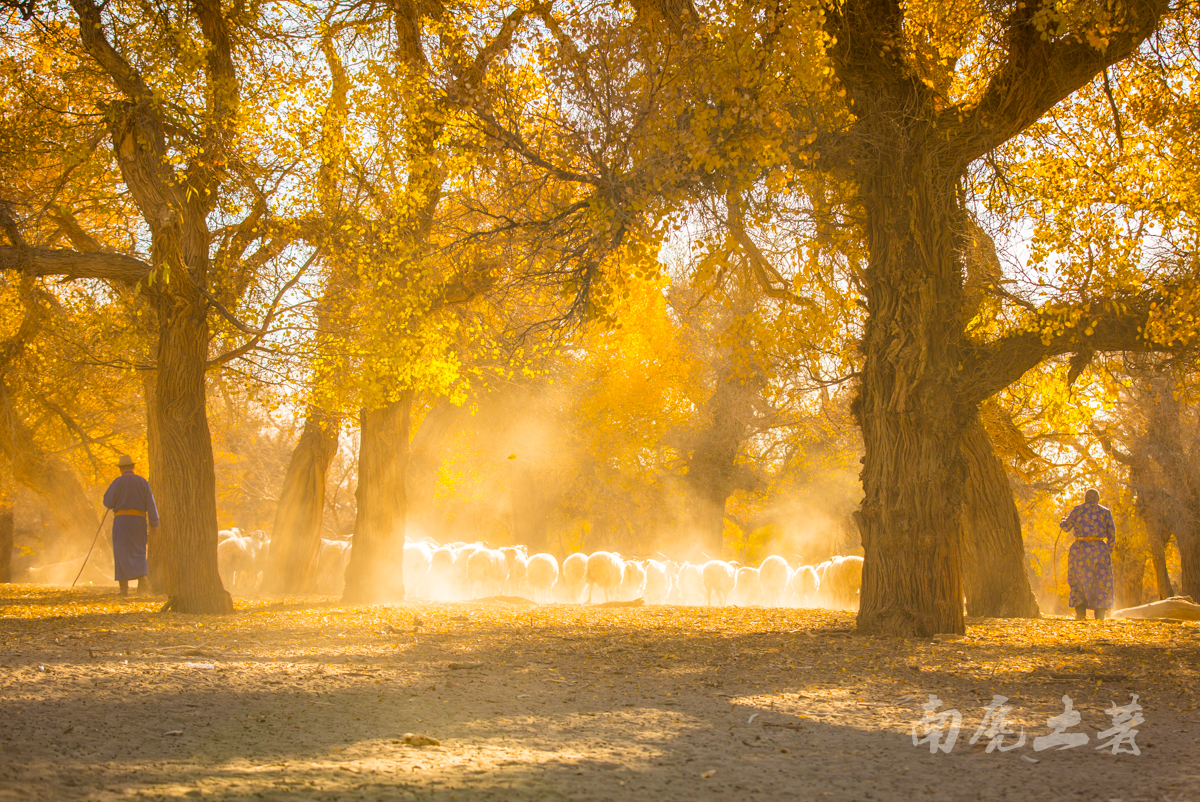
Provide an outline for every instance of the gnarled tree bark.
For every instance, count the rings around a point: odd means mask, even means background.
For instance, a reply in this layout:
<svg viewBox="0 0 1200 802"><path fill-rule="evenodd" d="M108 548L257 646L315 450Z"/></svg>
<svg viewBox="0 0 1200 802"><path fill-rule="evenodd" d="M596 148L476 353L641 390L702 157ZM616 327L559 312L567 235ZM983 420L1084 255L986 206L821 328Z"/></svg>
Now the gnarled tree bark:
<svg viewBox="0 0 1200 802"><path fill-rule="evenodd" d="M826 27L834 42L829 52L835 74L844 88L855 120L828 158L856 184L870 258L864 276L867 316L862 343L863 364L854 411L864 437L863 502L858 518L865 556L858 627L861 631L905 635L963 632L962 527L965 469L960 443L981 402L1045 358L1056 345L1027 332L981 346L968 341L969 305L965 296L963 255L969 228L958 187L969 164L1017 134L1112 63L1126 56L1154 31L1167 8L1166 1L1123 5L1103 52L1079 40L1046 36L1038 23L1047 3L1036 1L1016 6L1003 20L1006 52L974 106L945 105L920 73L909 50L904 5L897 0L847 0L826 10ZM1135 325L1120 347L1142 339Z"/></svg>
<svg viewBox="0 0 1200 802"><path fill-rule="evenodd" d="M232 599L222 584L217 565L217 525L214 464L206 408L205 375L208 351L207 307L199 296L179 298L164 294L159 304L160 330L156 376L154 422L160 442L161 473L156 477L156 496L161 522L158 538L163 569L163 591L170 597L164 609L182 613L232 613ZM206 249L203 256L193 251L193 259L206 259Z"/></svg>
<svg viewBox="0 0 1200 802"><path fill-rule="evenodd" d="M966 473L963 519L963 579L967 614L973 616L1011 618L1037 618L1040 614L1025 567L1021 521L1004 465L994 451L990 437L977 415L968 425L963 433L962 450Z"/></svg>

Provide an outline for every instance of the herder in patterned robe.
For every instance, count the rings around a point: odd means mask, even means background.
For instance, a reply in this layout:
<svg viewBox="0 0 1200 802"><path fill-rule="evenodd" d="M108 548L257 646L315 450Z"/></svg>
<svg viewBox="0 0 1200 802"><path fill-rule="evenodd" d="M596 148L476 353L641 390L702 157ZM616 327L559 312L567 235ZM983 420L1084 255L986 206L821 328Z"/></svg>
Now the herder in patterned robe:
<svg viewBox="0 0 1200 802"><path fill-rule="evenodd" d="M134 462L129 455L121 455L117 463L123 474L113 481L105 493L103 501L105 506L115 512L112 531L115 577L120 585L120 595L127 596L129 580L138 579L138 594L149 593L147 549L148 528L158 528L159 519L154 498L147 480L134 473Z"/></svg>
<svg viewBox="0 0 1200 802"><path fill-rule="evenodd" d="M1060 524L1062 530L1073 531L1075 538L1069 550L1068 581L1070 588L1070 606L1075 608L1077 620L1086 620L1086 609L1093 608L1096 620L1103 620L1113 604L1114 584L1111 555L1115 540L1115 527L1111 511L1099 504L1099 492L1093 488L1085 492L1085 502L1074 508Z"/></svg>

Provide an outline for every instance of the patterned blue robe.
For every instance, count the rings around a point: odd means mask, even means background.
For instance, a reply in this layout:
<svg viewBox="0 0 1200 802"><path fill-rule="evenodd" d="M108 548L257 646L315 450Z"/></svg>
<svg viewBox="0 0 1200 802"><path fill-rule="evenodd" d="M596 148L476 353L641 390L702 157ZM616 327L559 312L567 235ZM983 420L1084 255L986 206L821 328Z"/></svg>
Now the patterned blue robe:
<svg viewBox="0 0 1200 802"><path fill-rule="evenodd" d="M1090 537L1104 538L1104 541L1081 541L1077 539L1070 547L1068 563L1068 581L1070 588L1069 607L1103 608L1109 609L1113 606L1114 586L1111 554L1115 541L1115 527L1111 511L1096 502L1086 502L1074 508L1060 524L1062 530L1073 531L1075 538Z"/></svg>
<svg viewBox="0 0 1200 802"><path fill-rule="evenodd" d="M105 493L104 504L107 508L115 510L140 510L146 512L146 516L132 515L114 515L112 531L115 580L126 581L148 575L147 545L148 525L156 526L160 523L155 502L148 481L129 470L114 480Z"/></svg>

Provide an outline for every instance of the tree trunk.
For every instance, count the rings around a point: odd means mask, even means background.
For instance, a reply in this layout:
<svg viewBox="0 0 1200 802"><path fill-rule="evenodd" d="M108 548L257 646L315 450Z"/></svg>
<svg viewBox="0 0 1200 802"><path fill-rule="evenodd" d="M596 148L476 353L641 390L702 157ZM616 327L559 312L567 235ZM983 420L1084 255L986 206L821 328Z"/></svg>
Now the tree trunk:
<svg viewBox="0 0 1200 802"><path fill-rule="evenodd" d="M973 616L1007 618L1038 618L1040 613L1026 573L1021 523L1008 477L979 418L975 416L963 433L962 452L966 469L965 498L963 512L963 580L967 613Z"/></svg>
<svg viewBox="0 0 1200 802"><path fill-rule="evenodd" d="M0 583L8 583L12 581L11 561L14 544L14 521L13 508L10 499L6 499L0 506Z"/></svg>
<svg viewBox="0 0 1200 802"><path fill-rule="evenodd" d="M147 458L146 477L154 493L157 478L162 475L162 454L155 415L157 371L142 371L143 397L146 413ZM155 592L163 592L165 584L164 560L160 559L161 545L159 530L149 530L147 550L150 583Z"/></svg>
<svg viewBox="0 0 1200 802"><path fill-rule="evenodd" d="M309 593L315 590L317 560L320 548L327 473L338 446L339 425L337 420L318 408L310 406L303 431L289 461L275 516L264 589L271 593Z"/></svg>
<svg viewBox="0 0 1200 802"><path fill-rule="evenodd" d="M1128 540L1118 538L1113 554L1114 581L1116 598L1115 603L1118 608L1139 606L1144 603L1144 582L1147 558L1146 550L1142 548L1131 548Z"/></svg>
<svg viewBox="0 0 1200 802"><path fill-rule="evenodd" d="M938 133L911 122L908 114L899 111L874 129L872 141L887 143L887 162L874 162L859 174L869 252L866 286L868 314L861 348L865 356L855 407L866 448L861 476L865 495L858 517L865 555L858 623L861 632L917 636L964 632L961 544L964 472L961 443L964 426L978 414L965 403L960 374L965 321L961 320L963 279L956 222L963 219L955 195L956 177L943 171L930 155L936 148L919 144L927 137L936 139Z"/></svg>
<svg viewBox="0 0 1200 802"><path fill-rule="evenodd" d="M159 536L165 593L170 597L164 609L180 613L232 613L232 597L223 587L217 567L217 525L214 464L206 410L205 375L208 339L205 303L195 298L187 299L163 293L159 311L160 333L157 357L154 422L159 438L161 470L156 477L156 497L161 520Z"/></svg>
<svg viewBox="0 0 1200 802"><path fill-rule="evenodd" d="M1152 563L1155 570L1157 590L1159 595L1159 599L1165 599L1175 595L1170 578L1166 562L1165 549L1168 537L1159 531L1151 530L1149 538L1149 544Z"/></svg>
<svg viewBox="0 0 1200 802"><path fill-rule="evenodd" d="M405 478L408 459L413 391L404 391L399 399L380 409L361 411L356 522L350 562L346 570L343 601L348 604L365 604L400 601L404 598L402 566L406 510Z"/></svg>
<svg viewBox="0 0 1200 802"><path fill-rule="evenodd" d="M1180 590L1181 595L1189 596L1200 603L1200 532L1192 529L1185 534L1176 536L1176 541L1180 555L1181 565Z"/></svg>
<svg viewBox="0 0 1200 802"><path fill-rule="evenodd" d="M730 359L718 368L714 391L705 405L703 419L705 428L693 435L687 449L687 474L684 478L691 489L693 497L693 524L700 540L700 549L714 559L721 559L724 542L725 510L728 498L737 489L753 489L757 478L737 464L737 458L750 433L750 422L754 416L754 405L765 384L765 376L753 366L739 372Z"/></svg>

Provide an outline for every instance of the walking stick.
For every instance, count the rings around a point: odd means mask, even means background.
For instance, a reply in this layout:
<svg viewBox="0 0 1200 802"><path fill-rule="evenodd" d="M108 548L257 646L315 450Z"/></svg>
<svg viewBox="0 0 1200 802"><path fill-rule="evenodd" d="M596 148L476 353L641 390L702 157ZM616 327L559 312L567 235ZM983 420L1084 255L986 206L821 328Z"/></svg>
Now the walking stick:
<svg viewBox="0 0 1200 802"><path fill-rule="evenodd" d="M99 527L86 555L80 570L71 586L73 588L78 581L94 548L95 544L107 518L109 513L108 508L106 510Z"/></svg>

